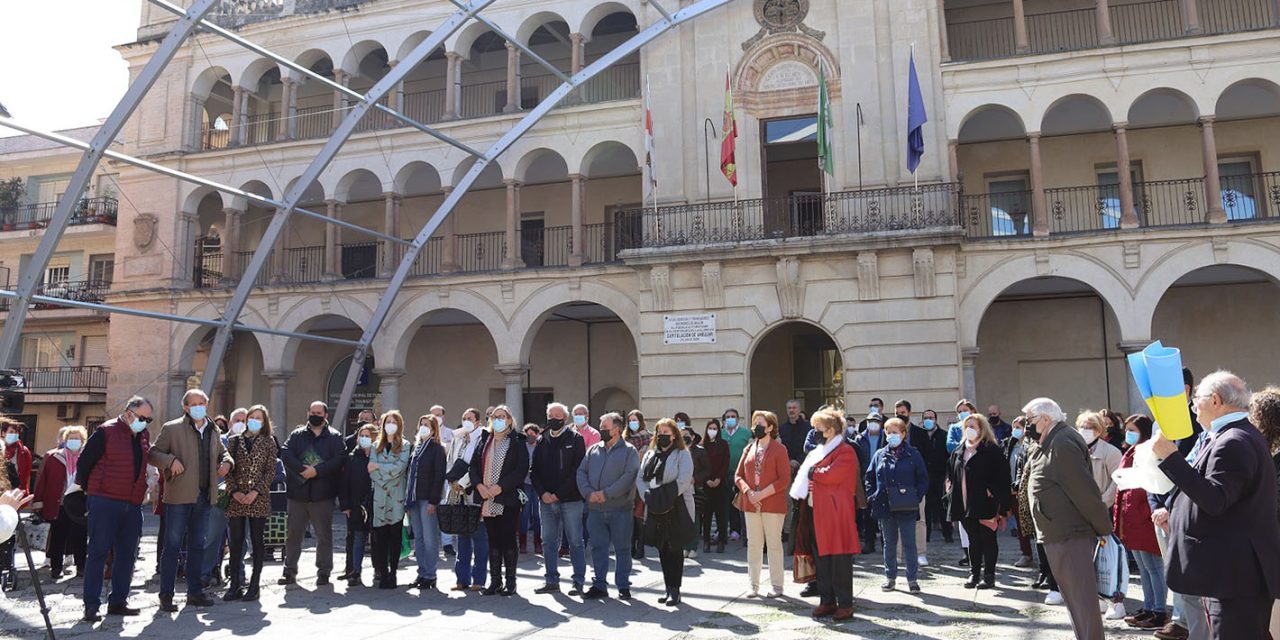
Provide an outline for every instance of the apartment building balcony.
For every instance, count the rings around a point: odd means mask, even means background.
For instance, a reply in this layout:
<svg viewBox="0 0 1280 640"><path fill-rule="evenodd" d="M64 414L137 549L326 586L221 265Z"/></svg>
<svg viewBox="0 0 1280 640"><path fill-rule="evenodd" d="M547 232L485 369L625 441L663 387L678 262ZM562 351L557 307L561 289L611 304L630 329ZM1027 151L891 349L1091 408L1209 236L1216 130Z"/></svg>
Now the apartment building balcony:
<svg viewBox="0 0 1280 640"><path fill-rule="evenodd" d="M64 299L79 302L103 303L111 288L111 282L94 280L79 280L75 281L57 281L49 283L42 283L35 289L35 295ZM52 302L33 302L30 307L40 317L74 317L84 315L95 315L99 312L59 305ZM8 312L12 303L12 298L0 298L0 312ZM8 290L16 289L16 284L11 283L3 286Z"/></svg>
<svg viewBox="0 0 1280 640"><path fill-rule="evenodd" d="M27 230L36 230L46 228L57 207L57 200L24 205L0 211L0 228L4 231ZM118 202L116 198L101 196L81 199L72 213L70 225L84 225L101 224L114 226L117 220Z"/></svg>
<svg viewBox="0 0 1280 640"><path fill-rule="evenodd" d="M60 367L31 367L19 369L25 375L26 385L26 403L64 403L75 404L98 403L105 401L110 370L106 366L62 366Z"/></svg>
<svg viewBox="0 0 1280 640"><path fill-rule="evenodd" d="M1007 3L981 4L950 2L944 4L946 14L945 53L952 62L989 60L1016 56L1076 51L1097 48L1275 28L1280 26L1280 8L1275 0L1149 0L1130 2L1119 0L1087 0L1065 3L1042 0L1013 0Z"/></svg>

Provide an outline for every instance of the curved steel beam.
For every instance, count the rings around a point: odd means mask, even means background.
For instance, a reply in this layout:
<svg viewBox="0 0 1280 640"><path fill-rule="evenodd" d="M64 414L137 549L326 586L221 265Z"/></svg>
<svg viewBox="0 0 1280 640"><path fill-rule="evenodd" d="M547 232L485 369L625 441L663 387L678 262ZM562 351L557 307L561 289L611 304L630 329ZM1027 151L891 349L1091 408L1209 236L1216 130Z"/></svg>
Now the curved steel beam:
<svg viewBox="0 0 1280 640"><path fill-rule="evenodd" d="M212 392L219 369L229 347L233 327L248 299L258 275L269 259L271 248L275 246L291 214L306 191L319 177L348 139L364 116L423 60L477 13L496 0L471 0L464 9L458 10L370 89L362 100L356 104L343 120L286 196L284 205L273 218L250 261L226 308L211 349L202 384L206 393Z"/></svg>
<svg viewBox="0 0 1280 640"><path fill-rule="evenodd" d="M20 274L17 292L0 336L0 366L8 367L17 363L19 341L33 295L69 223L74 208L80 200L108 147L114 142L129 118L184 43L196 29L200 21L217 4L219 0L197 0L172 28L110 115L99 129L80 161L55 209L35 252Z"/></svg>
<svg viewBox="0 0 1280 640"><path fill-rule="evenodd" d="M733 0L699 0L671 15L663 11L664 18L648 27L583 69L554 91L489 148L484 157L476 161L423 227L407 250L365 328L357 346L344 384L341 397L333 418L345 420L355 386L361 376L368 347L379 330L407 277L419 252L464 196L486 167L533 127L553 108L574 89L597 74L673 28L728 3Z"/></svg>

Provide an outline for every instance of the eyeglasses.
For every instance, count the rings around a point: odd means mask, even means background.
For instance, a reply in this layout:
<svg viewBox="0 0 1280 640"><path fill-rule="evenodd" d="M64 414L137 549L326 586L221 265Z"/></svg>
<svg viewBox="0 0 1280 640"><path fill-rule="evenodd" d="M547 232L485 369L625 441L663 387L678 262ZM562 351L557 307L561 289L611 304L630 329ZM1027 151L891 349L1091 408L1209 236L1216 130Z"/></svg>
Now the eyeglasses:
<svg viewBox="0 0 1280 640"><path fill-rule="evenodd" d="M145 417L134 413L136 419L148 424L152 423L154 418L150 417Z"/></svg>

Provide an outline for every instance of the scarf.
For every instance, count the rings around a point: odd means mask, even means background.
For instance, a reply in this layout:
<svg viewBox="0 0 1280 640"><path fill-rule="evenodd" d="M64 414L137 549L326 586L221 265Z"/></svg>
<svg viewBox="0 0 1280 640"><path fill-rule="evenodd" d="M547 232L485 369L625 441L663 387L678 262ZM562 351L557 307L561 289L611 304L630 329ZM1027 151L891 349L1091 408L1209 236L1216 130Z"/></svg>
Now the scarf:
<svg viewBox="0 0 1280 640"><path fill-rule="evenodd" d="M812 469L835 450L839 446L844 444L843 439L837 434L829 439L822 447L813 449L807 456L799 469L793 482L789 494L793 499L802 500L808 498L810 490L810 483L809 474Z"/></svg>
<svg viewBox="0 0 1280 640"><path fill-rule="evenodd" d="M887 447L889 451L887 455L895 461L899 461L907 456L907 443L905 442L896 447Z"/></svg>
<svg viewBox="0 0 1280 640"><path fill-rule="evenodd" d="M647 482L653 482L656 478L660 482L665 476L665 466L669 455L675 449L673 447L663 451L655 449L655 455L650 456L646 462L642 471L642 479Z"/></svg>
<svg viewBox="0 0 1280 640"><path fill-rule="evenodd" d="M486 446L486 450L483 457L483 472L484 484L493 485L498 483L500 476L511 441L510 437L504 437L499 440L496 436L491 436ZM486 499L482 506L482 517L497 517L503 515L504 506L493 499Z"/></svg>

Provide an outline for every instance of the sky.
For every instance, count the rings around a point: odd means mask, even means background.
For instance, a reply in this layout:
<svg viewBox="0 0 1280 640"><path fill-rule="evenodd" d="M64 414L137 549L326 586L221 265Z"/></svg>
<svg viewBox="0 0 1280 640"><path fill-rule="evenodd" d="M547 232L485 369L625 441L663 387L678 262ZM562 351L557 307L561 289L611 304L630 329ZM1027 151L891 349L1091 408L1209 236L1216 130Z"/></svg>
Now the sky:
<svg viewBox="0 0 1280 640"><path fill-rule="evenodd" d="M108 115L127 89L128 77L127 65L112 46L135 41L142 0L5 0L3 35L0 40L0 100L16 121L45 130L57 130L95 124ZM19 133L0 126L0 137Z"/></svg>

